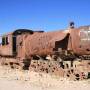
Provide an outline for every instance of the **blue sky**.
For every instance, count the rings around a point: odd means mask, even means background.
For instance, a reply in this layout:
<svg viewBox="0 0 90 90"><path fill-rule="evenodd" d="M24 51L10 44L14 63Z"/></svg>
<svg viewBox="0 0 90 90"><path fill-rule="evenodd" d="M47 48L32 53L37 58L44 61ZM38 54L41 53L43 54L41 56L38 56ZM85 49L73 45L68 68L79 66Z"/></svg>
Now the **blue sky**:
<svg viewBox="0 0 90 90"><path fill-rule="evenodd" d="M63 29L67 28L68 26L69 21L74 21L76 25L77 26L86 25L90 25L90 0L0 0L0 34L7 33L5 32L10 32L16 29L23 28L38 30L50 31L54 30Z"/></svg>

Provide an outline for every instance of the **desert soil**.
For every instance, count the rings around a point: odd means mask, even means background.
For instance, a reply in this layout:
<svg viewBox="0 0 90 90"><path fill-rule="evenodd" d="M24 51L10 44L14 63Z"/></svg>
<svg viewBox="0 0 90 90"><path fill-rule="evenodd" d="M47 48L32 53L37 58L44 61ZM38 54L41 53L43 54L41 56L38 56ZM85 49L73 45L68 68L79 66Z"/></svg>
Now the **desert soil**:
<svg viewBox="0 0 90 90"><path fill-rule="evenodd" d="M23 71L15 69L14 70L9 68L10 67L1 67L0 65L0 90L90 90L90 80L78 81L72 81L68 80L65 78L58 77L53 75L42 73L38 73L31 71L32 72L28 71Z"/></svg>

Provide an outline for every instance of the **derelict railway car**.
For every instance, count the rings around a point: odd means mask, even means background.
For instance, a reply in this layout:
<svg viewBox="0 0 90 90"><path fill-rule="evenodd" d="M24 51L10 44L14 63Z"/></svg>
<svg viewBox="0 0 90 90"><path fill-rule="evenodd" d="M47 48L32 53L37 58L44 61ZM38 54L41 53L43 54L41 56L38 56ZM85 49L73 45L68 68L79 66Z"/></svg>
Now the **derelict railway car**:
<svg viewBox="0 0 90 90"><path fill-rule="evenodd" d="M36 71L40 72L44 72L53 74L58 75L64 77L64 76L67 77L74 79L83 79L88 77L89 79L90 75L90 26L84 26L77 28L74 27L74 23L72 22L71 21L70 26L67 30L61 30L50 32L36 31L24 29L19 29L14 31L14 32L1 36L2 42L0 45L0 61L1 65L8 65L12 67L10 68L21 68L25 70L27 69Z"/></svg>

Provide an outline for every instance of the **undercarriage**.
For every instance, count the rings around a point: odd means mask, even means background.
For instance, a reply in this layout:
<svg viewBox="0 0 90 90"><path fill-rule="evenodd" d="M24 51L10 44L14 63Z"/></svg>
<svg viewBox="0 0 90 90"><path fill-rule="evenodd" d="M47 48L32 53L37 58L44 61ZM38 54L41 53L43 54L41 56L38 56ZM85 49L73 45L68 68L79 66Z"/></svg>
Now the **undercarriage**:
<svg viewBox="0 0 90 90"><path fill-rule="evenodd" d="M72 80L82 80L90 78L90 60L82 60L78 58L73 60L64 60L59 57L55 55L50 56L49 54L46 58L47 59L44 59L41 57L37 55L38 59L33 59L35 58L29 59L20 60L17 58L10 58L10 57L8 58L4 57L0 57L0 64L3 65L9 66L13 69L17 69L28 70L38 72L48 73L49 74L58 76L66 78Z"/></svg>

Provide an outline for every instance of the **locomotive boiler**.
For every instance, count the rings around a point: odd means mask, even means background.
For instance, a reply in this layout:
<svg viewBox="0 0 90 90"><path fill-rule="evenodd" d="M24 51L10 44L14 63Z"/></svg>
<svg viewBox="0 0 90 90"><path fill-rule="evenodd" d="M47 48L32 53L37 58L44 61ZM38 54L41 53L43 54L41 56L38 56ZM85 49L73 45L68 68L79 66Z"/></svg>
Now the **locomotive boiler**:
<svg viewBox="0 0 90 90"><path fill-rule="evenodd" d="M0 37L2 42L1 41L0 48L0 61L1 65L8 65L12 67L13 68L20 68L32 70L36 71L49 73L53 73L57 75L64 76L72 78L72 76L75 76L74 79L80 78L78 79L86 78L86 76L87 75L89 78L90 74L90 26L84 26L77 28L76 29L73 25L73 23L71 23L69 28L65 30L61 30L49 32L40 31L36 31L25 29L20 29L16 30L13 32L3 35ZM82 76L81 73L87 74Z"/></svg>

